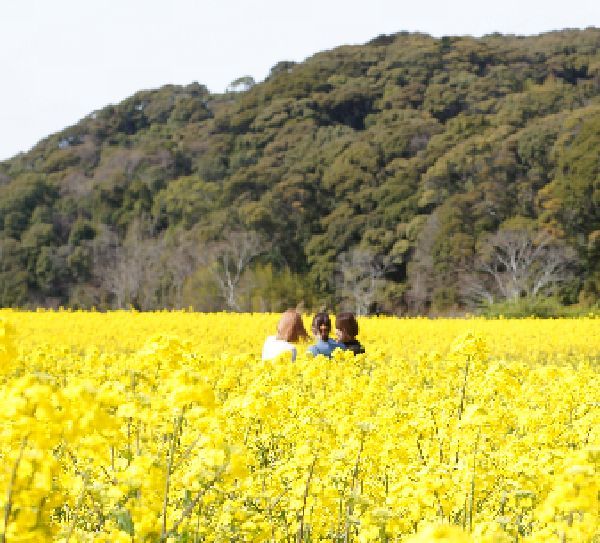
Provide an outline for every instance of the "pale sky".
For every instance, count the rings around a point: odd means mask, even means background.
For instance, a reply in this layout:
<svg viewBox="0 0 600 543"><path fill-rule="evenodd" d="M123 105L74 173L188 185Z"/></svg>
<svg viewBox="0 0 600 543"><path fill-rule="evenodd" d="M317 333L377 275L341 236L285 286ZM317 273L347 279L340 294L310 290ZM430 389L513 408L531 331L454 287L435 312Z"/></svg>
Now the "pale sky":
<svg viewBox="0 0 600 543"><path fill-rule="evenodd" d="M231 81L243 75L251 75L258 81L264 79L273 65L282 60L301 61L317 52L345 44L362 44L378 35L406 31L421 31L435 36L468 34L476 36L491 33L532 34L566 28L600 27L600 0L384 0L0 0L0 161L29 149L42 138L75 123L89 113L110 103L117 103L139 90L159 87L165 84L188 84L196 80L215 92L222 92Z"/></svg>

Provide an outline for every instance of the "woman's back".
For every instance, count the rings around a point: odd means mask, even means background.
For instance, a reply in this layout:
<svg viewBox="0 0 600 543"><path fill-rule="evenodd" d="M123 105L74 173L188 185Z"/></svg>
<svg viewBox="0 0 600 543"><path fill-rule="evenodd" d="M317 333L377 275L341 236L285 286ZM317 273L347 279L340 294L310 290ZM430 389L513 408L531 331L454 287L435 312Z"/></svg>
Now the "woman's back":
<svg viewBox="0 0 600 543"><path fill-rule="evenodd" d="M297 352L296 347L292 344L275 336L268 336L265 341L262 352L262 360L268 360L273 359L286 352L290 352L292 361L296 360Z"/></svg>
<svg viewBox="0 0 600 543"><path fill-rule="evenodd" d="M287 351L291 352L292 361L296 360L297 350L293 343L300 341L307 338L307 334L302 321L301 315L295 309L289 309L283 313L277 326L277 335L267 337L263 346L262 355L263 360L273 359Z"/></svg>

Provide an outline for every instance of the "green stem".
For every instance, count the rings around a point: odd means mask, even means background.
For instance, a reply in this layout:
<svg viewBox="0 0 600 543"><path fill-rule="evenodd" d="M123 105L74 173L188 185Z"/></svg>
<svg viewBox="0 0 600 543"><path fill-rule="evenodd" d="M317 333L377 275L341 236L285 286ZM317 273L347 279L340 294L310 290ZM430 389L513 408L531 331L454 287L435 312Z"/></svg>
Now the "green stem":
<svg viewBox="0 0 600 543"><path fill-rule="evenodd" d="M469 519L469 528L472 533L473 528L474 508L475 498L474 500L475 488L476 466L476 457L478 450L479 441L481 433L481 428L479 428L474 447L473 458L473 470L471 482L470 496Z"/></svg>
<svg viewBox="0 0 600 543"><path fill-rule="evenodd" d="M173 466L173 462L178 436L182 426L183 418L183 411L180 416L174 421L174 427L170 445L169 454L166 464L166 471L164 495L163 500L162 523L161 540L165 539L167 535L167 528L166 530L167 518L168 502L170 486L170 480Z"/></svg>
<svg viewBox="0 0 600 543"><path fill-rule="evenodd" d="M24 437L21 443L19 454L13 466L7 492L7 497L4 515L4 531L0 536L0 543L6 543L6 535L12 510L12 502L14 485L15 485L17 477L18 468L22 459L27 442L28 437Z"/></svg>
<svg viewBox="0 0 600 543"><path fill-rule="evenodd" d="M459 421L461 420L464 410L464 406L466 398L466 392L468 379L469 367L470 358L468 355L467 358L464 370L464 379L462 388L458 416Z"/></svg>
<svg viewBox="0 0 600 543"><path fill-rule="evenodd" d="M364 431L361 437L360 445L357 457L353 471L351 486L350 488L351 496L349 500L347 511L345 531L344 542L348 543L350 538L350 517L352 516L354 508L354 494L356 482L358 476L361 457L364 447L365 434Z"/></svg>
<svg viewBox="0 0 600 543"><path fill-rule="evenodd" d="M69 529L65 537L65 543L68 543L72 534L73 534L79 516L79 512L83 503L87 489L88 479L89 481L89 475L85 473L83 480L83 484L82 489L77 501L73 515L72 520L70 524Z"/></svg>
<svg viewBox="0 0 600 543"><path fill-rule="evenodd" d="M193 511L203 497L214 485L219 479L225 470L223 466L216 474L215 476L205 488L199 491L191 502L186 507L178 520L168 532L160 538L161 542L165 541L168 537L175 536L180 526Z"/></svg>
<svg viewBox="0 0 600 543"><path fill-rule="evenodd" d="M310 467L308 477L306 482L304 494L303 499L303 504L300 517L300 525L298 533L298 542L301 543L304 537L304 522L305 512L307 500L309 494L310 486L314 472L314 468L317 461L317 456L316 454Z"/></svg>

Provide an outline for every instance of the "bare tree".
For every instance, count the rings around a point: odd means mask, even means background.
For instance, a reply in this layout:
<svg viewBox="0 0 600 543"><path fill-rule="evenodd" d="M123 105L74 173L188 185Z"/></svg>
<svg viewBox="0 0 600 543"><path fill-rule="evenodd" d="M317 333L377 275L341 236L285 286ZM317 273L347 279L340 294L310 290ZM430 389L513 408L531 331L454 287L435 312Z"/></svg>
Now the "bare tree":
<svg viewBox="0 0 600 543"><path fill-rule="evenodd" d="M130 305L140 309L151 309L156 307L158 302L157 295L164 270L161 260L161 256L163 252L163 238L153 238L148 230L149 224L139 218L131 223L124 241L120 244L116 234L108 229L102 233L94 249L94 274L102 289L111 294L113 298L113 306L120 308L124 308Z"/></svg>
<svg viewBox="0 0 600 543"><path fill-rule="evenodd" d="M249 232L230 232L225 234L222 239L208 247L207 252L212 260L211 269L228 309L239 312L238 294L241 278L251 261L268 249L268 245L258 233L251 231Z"/></svg>
<svg viewBox="0 0 600 543"><path fill-rule="evenodd" d="M428 304L431 300L435 276L434 269L434 265L432 253L434 244L440 228L440 223L437 212L435 210L427 219L421 231L417 237L415 252L407 267L408 283L409 287L405 295L405 298L408 306L414 313L421 313L425 311Z"/></svg>
<svg viewBox="0 0 600 543"><path fill-rule="evenodd" d="M525 230L501 230L487 238L481 247L476 266L477 274L471 275L466 283L465 292L475 299L488 301L496 299L516 300L522 297L532 297L553 292L557 286L570 278L576 261L576 254L573 248L554 238L546 232L532 232Z"/></svg>
<svg viewBox="0 0 600 543"><path fill-rule="evenodd" d="M462 300L467 306L476 307L486 304L488 305L493 303L495 290L490 277L469 270L462 273L459 278L459 287Z"/></svg>
<svg viewBox="0 0 600 543"><path fill-rule="evenodd" d="M337 271L338 280L337 285L338 296L343 301L352 304L354 312L358 315L367 315L385 282L383 278L387 266L384 258L367 249L354 248L346 252L342 253L338 256Z"/></svg>
<svg viewBox="0 0 600 543"><path fill-rule="evenodd" d="M170 275L169 302L172 307L179 308L183 307L183 292L186 281L190 278L200 265L204 263L205 255L204 251L198 249L196 242L183 234L177 236L174 242L174 246L166 253L165 267Z"/></svg>

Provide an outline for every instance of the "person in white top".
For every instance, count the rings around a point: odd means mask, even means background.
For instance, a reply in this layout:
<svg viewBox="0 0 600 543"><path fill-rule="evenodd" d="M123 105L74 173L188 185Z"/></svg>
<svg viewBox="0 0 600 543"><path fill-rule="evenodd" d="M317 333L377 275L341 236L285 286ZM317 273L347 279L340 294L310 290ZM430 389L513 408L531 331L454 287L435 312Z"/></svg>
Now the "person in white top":
<svg viewBox="0 0 600 543"><path fill-rule="evenodd" d="M295 361L297 354L295 343L308 338L300 313L293 309L290 309L284 312L277 326L277 335L267 337L263 346L262 355L262 360L268 360L273 359L284 353L289 352L291 355L291 360Z"/></svg>

